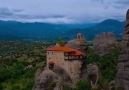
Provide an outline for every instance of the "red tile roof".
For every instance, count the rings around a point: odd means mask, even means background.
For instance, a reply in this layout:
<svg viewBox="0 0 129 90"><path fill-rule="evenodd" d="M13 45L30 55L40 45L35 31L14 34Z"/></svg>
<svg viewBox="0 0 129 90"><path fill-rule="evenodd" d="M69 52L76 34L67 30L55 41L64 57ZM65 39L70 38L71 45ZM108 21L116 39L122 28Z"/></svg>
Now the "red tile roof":
<svg viewBox="0 0 129 90"><path fill-rule="evenodd" d="M75 55L83 55L85 54L80 51L75 51Z"/></svg>
<svg viewBox="0 0 129 90"><path fill-rule="evenodd" d="M83 55L83 53L82 52L72 48L64 46L53 46L55 47L48 48L47 51L57 51L70 52L75 52L74 56L75 55Z"/></svg>

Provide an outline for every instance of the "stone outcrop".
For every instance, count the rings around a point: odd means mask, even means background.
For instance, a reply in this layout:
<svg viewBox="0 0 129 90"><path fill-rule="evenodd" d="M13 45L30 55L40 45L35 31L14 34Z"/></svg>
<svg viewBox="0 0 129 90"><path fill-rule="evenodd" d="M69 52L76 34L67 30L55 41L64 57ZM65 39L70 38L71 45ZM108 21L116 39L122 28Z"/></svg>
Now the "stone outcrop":
<svg viewBox="0 0 129 90"><path fill-rule="evenodd" d="M129 11L128 9L126 16L126 22L125 26L124 31L123 39L129 42Z"/></svg>
<svg viewBox="0 0 129 90"><path fill-rule="evenodd" d="M115 44L117 40L113 33L109 32L105 32L101 34L96 36L93 42L93 48L95 52L96 53L100 55L102 55L109 54L110 50L110 46L108 45L112 45Z"/></svg>
<svg viewBox="0 0 129 90"><path fill-rule="evenodd" d="M98 88L97 87L97 86L99 78L99 70L97 64L93 63L89 64L88 63L87 68L88 75L90 82L90 83L92 87L92 89Z"/></svg>
<svg viewBox="0 0 129 90"><path fill-rule="evenodd" d="M72 82L69 76L64 70L63 68L56 66L55 65L53 69L48 69L50 68L45 67L45 69L40 70L42 69L37 70L36 74L35 75L35 84L32 90L50 90L52 82L53 83L55 83L55 85L52 90L62 90L62 85L66 84L70 84L71 86L71 82Z"/></svg>
<svg viewBox="0 0 129 90"><path fill-rule="evenodd" d="M123 41L119 44L121 45L119 45L121 50L120 54L118 58L117 67L118 71L116 77L115 83L116 87L117 88L121 87L125 89L123 90L129 90L129 11L128 9L126 16L126 21L123 37Z"/></svg>
<svg viewBox="0 0 129 90"><path fill-rule="evenodd" d="M87 49L87 41L86 40L80 32L78 35L77 33L77 39L76 39L69 41L67 41L69 42L65 45L72 48L74 48L81 51L85 53Z"/></svg>

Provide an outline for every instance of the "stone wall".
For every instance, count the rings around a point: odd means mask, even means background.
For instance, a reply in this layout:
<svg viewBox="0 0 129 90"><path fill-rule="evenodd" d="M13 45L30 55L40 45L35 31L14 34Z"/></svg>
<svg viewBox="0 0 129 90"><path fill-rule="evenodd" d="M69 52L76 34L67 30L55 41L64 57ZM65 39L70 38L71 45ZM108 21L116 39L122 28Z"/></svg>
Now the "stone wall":
<svg viewBox="0 0 129 90"><path fill-rule="evenodd" d="M65 62L64 61L64 52L60 51L47 51L47 66L49 62L53 61L56 65L63 66L64 66Z"/></svg>
<svg viewBox="0 0 129 90"><path fill-rule="evenodd" d="M56 65L62 68L67 72L71 79L73 83L75 83L80 79L82 64L84 63L80 60L64 60L64 52L60 51L47 51L47 65L48 67L48 63L52 61L56 64L54 65Z"/></svg>

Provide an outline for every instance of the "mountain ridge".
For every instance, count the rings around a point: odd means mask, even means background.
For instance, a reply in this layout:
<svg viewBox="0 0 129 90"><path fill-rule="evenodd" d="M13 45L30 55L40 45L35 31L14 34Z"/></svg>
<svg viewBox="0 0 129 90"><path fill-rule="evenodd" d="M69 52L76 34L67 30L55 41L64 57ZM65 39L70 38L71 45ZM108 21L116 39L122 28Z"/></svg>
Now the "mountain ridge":
<svg viewBox="0 0 129 90"><path fill-rule="evenodd" d="M125 21L121 22L117 20L110 19L106 19L108 20L105 20L95 26L90 28L80 29L74 29L65 33L64 37L66 37L66 35L68 35L72 37L75 37L73 36L80 32L81 33L83 33L85 37L89 40L93 40L94 37L98 34L105 32L112 32L118 37L116 38L121 38L121 35L124 28Z"/></svg>
<svg viewBox="0 0 129 90"><path fill-rule="evenodd" d="M22 39L23 38L35 38L53 40L59 38L59 37L64 39L67 40L72 39L70 38L76 37L73 35L76 35L78 33L83 33L86 38L87 36L88 40L92 40L95 35L102 32L111 32L115 33L119 38L121 36L118 34L122 33L123 28L124 26L124 22L119 22L121 21L110 19L109 19L102 21L103 22L96 24L98 23L86 24L57 24L43 23L39 22L29 23L24 23L16 21L4 21L0 20L0 37L3 37L4 40L4 37L9 36L17 37ZM117 27L117 31L116 29Z"/></svg>

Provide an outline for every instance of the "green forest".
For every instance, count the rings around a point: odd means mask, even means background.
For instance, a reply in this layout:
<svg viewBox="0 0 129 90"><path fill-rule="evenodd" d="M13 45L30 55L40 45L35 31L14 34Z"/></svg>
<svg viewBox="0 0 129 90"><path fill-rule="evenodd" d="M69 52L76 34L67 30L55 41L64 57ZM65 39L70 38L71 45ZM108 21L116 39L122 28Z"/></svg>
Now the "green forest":
<svg viewBox="0 0 129 90"><path fill-rule="evenodd" d="M34 80L35 74L37 69L45 66L45 59L46 57L45 53L45 49L47 45L48 44L40 43L29 43L17 41L8 41L4 42L0 42L0 61L0 90L32 90L32 88L34 84Z"/></svg>

